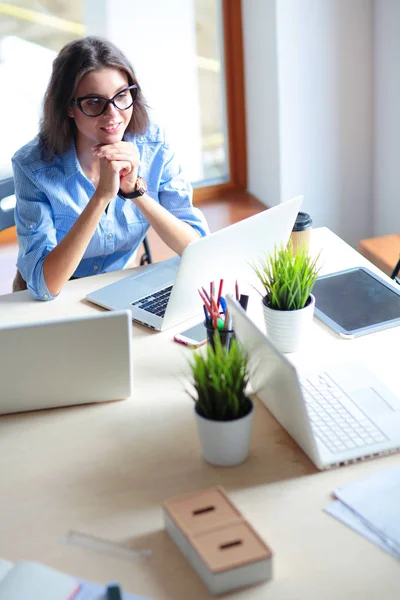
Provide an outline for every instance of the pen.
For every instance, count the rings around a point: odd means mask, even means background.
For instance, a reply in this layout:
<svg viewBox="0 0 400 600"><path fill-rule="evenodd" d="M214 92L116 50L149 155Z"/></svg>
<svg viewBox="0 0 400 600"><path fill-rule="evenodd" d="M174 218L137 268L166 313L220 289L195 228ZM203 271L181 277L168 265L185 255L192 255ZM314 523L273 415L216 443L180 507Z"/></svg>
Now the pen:
<svg viewBox="0 0 400 600"><path fill-rule="evenodd" d="M235 286L235 290L236 300L239 301L239 289L238 282L236 279Z"/></svg>
<svg viewBox="0 0 400 600"><path fill-rule="evenodd" d="M120 588L119 584L115 583L112 583L107 586L106 595L106 600L122 600L122 597Z"/></svg>
<svg viewBox="0 0 400 600"><path fill-rule="evenodd" d="M220 303L223 313L226 313L227 307L226 303L225 298L221 296L220 301Z"/></svg>
<svg viewBox="0 0 400 600"><path fill-rule="evenodd" d="M206 323L208 324L210 320L210 318L209 314L205 305L203 303L203 307L205 318Z"/></svg>
<svg viewBox="0 0 400 600"><path fill-rule="evenodd" d="M225 324L223 319L219 317L217 320L217 329L220 330L224 330L225 328Z"/></svg>
<svg viewBox="0 0 400 600"><path fill-rule="evenodd" d="M390 276L391 278L395 280L397 277L399 273L400 269L400 258L397 263Z"/></svg>
<svg viewBox="0 0 400 600"><path fill-rule="evenodd" d="M249 296L244 294L241 294L239 299L239 303L245 311L247 310L248 300L249 300Z"/></svg>

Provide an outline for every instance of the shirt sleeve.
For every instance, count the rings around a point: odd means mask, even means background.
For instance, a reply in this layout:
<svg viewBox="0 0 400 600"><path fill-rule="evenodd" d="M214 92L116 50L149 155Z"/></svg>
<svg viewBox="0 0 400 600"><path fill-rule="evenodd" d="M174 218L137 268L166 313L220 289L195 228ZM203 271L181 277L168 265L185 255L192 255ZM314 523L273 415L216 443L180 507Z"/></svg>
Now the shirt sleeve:
<svg viewBox="0 0 400 600"><path fill-rule="evenodd" d="M161 205L179 219L186 222L190 225L203 237L210 233L208 225L204 216L201 211L193 206L193 190L191 184L187 181L183 175L181 167L174 153L168 144L164 144L163 149L164 157L163 155L164 162L159 189L159 200Z"/></svg>
<svg viewBox="0 0 400 600"><path fill-rule="evenodd" d="M50 300L54 298L50 293L47 287L43 273L43 263L46 256L57 244L56 233L51 206L46 196L33 181L31 177L17 161L13 159L13 165L16 200L15 217L19 248L17 266L30 291L34 298L42 300Z"/></svg>

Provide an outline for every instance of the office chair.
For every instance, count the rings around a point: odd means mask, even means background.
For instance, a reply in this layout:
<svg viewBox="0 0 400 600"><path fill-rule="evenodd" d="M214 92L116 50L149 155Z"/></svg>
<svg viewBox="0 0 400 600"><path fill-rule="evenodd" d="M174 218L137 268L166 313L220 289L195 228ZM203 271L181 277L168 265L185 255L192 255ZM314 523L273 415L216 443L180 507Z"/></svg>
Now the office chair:
<svg viewBox="0 0 400 600"><path fill-rule="evenodd" d="M0 180L0 232L11 227L15 225L14 214L14 203L10 201L10 207L6 207L4 202L1 201L5 199L14 195L14 182L12 177Z"/></svg>
<svg viewBox="0 0 400 600"><path fill-rule="evenodd" d="M2 179L0 179L0 232L15 225L14 209L15 205L15 199L12 198L15 191L13 177ZM152 262L152 257L148 240L146 236L143 240L144 252L140 259L140 265L151 264ZM13 282L13 292L27 289L27 286L18 269ZM10 206L5 206L4 199L11 198Z"/></svg>

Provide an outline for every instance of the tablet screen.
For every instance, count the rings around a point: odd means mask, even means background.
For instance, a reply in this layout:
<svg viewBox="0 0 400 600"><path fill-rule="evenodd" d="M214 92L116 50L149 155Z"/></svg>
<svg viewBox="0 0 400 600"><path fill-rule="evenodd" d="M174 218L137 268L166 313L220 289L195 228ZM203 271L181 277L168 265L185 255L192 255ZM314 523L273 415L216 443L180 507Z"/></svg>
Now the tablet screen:
<svg viewBox="0 0 400 600"><path fill-rule="evenodd" d="M313 290L316 301L316 308L342 328L348 332L368 327L375 329L375 326L400 318L400 295L364 269L359 268L324 277L318 279Z"/></svg>

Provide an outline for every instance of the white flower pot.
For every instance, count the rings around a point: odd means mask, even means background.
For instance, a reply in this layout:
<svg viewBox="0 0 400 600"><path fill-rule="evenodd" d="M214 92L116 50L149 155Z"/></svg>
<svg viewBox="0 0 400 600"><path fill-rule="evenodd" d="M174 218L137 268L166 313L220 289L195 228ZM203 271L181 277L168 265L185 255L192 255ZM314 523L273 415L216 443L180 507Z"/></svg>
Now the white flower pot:
<svg viewBox="0 0 400 600"><path fill-rule="evenodd" d="M252 406L251 410L245 417L230 421L215 421L204 418L195 411L196 422L204 459L211 464L218 466L233 466L242 463L248 456L251 437L252 426L254 410L254 406L252 402Z"/></svg>
<svg viewBox="0 0 400 600"><path fill-rule="evenodd" d="M294 352L298 350L311 325L314 313L315 299L311 293L309 303L302 309L290 311L283 311L272 309L265 304L265 297L263 301L264 318L267 336L276 347L282 352Z"/></svg>

